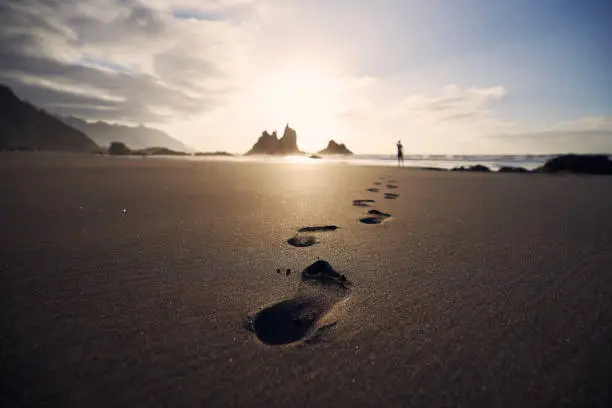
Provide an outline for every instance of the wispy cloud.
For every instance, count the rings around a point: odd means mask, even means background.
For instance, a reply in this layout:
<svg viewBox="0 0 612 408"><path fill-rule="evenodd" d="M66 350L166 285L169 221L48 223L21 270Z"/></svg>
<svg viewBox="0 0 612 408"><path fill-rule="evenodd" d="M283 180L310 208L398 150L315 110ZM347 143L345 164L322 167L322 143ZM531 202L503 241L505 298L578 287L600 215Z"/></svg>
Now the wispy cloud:
<svg viewBox="0 0 612 408"><path fill-rule="evenodd" d="M434 121L473 120L479 118L490 117L492 113L491 109L493 104L507 95L506 89L501 86L496 86L488 88L476 88L465 90L461 89L455 85L449 85L444 88L443 94L436 96L429 96L421 94L417 94L406 97L393 109L394 116L402 116L407 115L427 121Z"/></svg>

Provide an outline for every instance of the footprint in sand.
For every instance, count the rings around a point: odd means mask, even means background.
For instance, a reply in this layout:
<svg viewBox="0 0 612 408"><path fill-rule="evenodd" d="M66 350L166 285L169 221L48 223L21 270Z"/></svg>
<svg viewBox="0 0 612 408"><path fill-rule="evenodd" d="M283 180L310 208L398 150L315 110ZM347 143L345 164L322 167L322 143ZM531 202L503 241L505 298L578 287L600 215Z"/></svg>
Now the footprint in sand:
<svg viewBox="0 0 612 408"><path fill-rule="evenodd" d="M399 194L391 193L384 193L384 198L387 199L397 199L399 196Z"/></svg>
<svg viewBox="0 0 612 408"><path fill-rule="evenodd" d="M345 276L336 272L328 262L319 259L302 272L300 285L296 294L290 299L279 302L265 308L249 316L248 321L248 329L255 334L259 341L268 345L284 345L314 338L323 329L336 323L332 313L334 307L348 298L351 284Z"/></svg>
<svg viewBox="0 0 612 408"><path fill-rule="evenodd" d="M376 192L376 193L380 191L380 189L378 188L368 188L367 191L372 192Z"/></svg>
<svg viewBox="0 0 612 408"><path fill-rule="evenodd" d="M379 181L376 182L375 182L372 184L379 186L383 183Z"/></svg>
<svg viewBox="0 0 612 408"><path fill-rule="evenodd" d="M388 184L385 186L389 189L394 189L398 188L398 186L393 184Z"/></svg>
<svg viewBox="0 0 612 408"><path fill-rule="evenodd" d="M353 206L368 207L369 207L371 203L375 203L377 201L370 199L356 199L358 200L353 200Z"/></svg>
<svg viewBox="0 0 612 408"><path fill-rule="evenodd" d="M369 216L367 217L361 218L360 221L361 222L365 224L380 224L387 219L391 217L391 214L382 212L378 210L372 210L368 211Z"/></svg>
<svg viewBox="0 0 612 408"><path fill-rule="evenodd" d="M296 235L288 239L287 243L295 247L308 247L318 243L318 241L315 236L307 234L309 232L324 232L333 231L340 228L334 225L326 225L322 226L313 226L303 227L299 229Z"/></svg>

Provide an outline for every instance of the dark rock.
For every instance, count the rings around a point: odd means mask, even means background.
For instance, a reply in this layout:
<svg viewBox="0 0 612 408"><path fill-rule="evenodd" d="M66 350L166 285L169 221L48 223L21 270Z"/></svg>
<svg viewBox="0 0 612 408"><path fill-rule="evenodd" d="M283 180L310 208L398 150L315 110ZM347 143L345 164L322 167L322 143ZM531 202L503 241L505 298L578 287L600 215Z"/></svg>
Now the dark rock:
<svg viewBox="0 0 612 408"><path fill-rule="evenodd" d="M534 171L538 173L565 173L588 174L612 174L612 162L608 156L604 155L579 155L571 154L569 155L562 155L549 160L541 167L540 167Z"/></svg>
<svg viewBox="0 0 612 408"><path fill-rule="evenodd" d="M250 151L245 154L248 155L279 155L286 156L284 155L304 154L297 148L297 135L296 131L287 125L284 130L283 135L279 140L275 131L271 135L266 131L264 131L258 140Z"/></svg>
<svg viewBox="0 0 612 408"><path fill-rule="evenodd" d="M0 83L0 146L7 150L46 150L91 152L99 148L94 141L89 138L82 132L64 123L45 111L33 105L18 98L9 87Z"/></svg>
<svg viewBox="0 0 612 408"><path fill-rule="evenodd" d="M111 155L128 155L132 153L131 151L124 143L120 142L112 142L109 147L108 152Z"/></svg>
<svg viewBox="0 0 612 408"><path fill-rule="evenodd" d="M520 167L504 166L498 170L498 172L503 173L528 173L529 171L524 168Z"/></svg>
<svg viewBox="0 0 612 408"><path fill-rule="evenodd" d="M318 155L314 154L313 154L309 156L309 158L314 159L322 159L322 157Z"/></svg>
<svg viewBox="0 0 612 408"><path fill-rule="evenodd" d="M149 155L154 156L158 155L169 156L186 156L190 154L183 152L179 151L175 151L164 147L151 147L144 149L136 150L132 150L132 154L145 156Z"/></svg>
<svg viewBox="0 0 612 408"><path fill-rule="evenodd" d="M466 167L462 166L453 168L451 171L455 171L474 172L488 172L492 171L487 167L482 165L475 165L473 166Z"/></svg>
<svg viewBox="0 0 612 408"><path fill-rule="evenodd" d="M299 154L303 153L297 148L297 134L295 130L289 127L288 123L284 129L283 136L279 140L279 154L284 155Z"/></svg>
<svg viewBox="0 0 612 408"><path fill-rule="evenodd" d="M249 152L246 153L246 155L269 154L275 154L278 149L278 139L274 136L270 135L267 131L264 131L258 140Z"/></svg>
<svg viewBox="0 0 612 408"><path fill-rule="evenodd" d="M195 156L233 156L233 154L223 151L217 151L215 152L198 152L193 155Z"/></svg>
<svg viewBox="0 0 612 408"><path fill-rule="evenodd" d="M353 155L353 153L344 145L346 144L339 144L334 141L335 140L330 140L326 148L317 153L320 153L318 154L337 155Z"/></svg>

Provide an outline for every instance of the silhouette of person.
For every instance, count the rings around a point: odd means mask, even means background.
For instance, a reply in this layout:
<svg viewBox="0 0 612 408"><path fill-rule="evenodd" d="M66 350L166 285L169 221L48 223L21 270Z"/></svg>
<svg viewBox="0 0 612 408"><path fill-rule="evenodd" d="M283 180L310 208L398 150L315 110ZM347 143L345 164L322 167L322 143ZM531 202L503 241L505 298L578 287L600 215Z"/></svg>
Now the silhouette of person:
<svg viewBox="0 0 612 408"><path fill-rule="evenodd" d="M403 153L403 146L400 139L399 141L398 139L397 146L397 154L398 166L403 166L404 162Z"/></svg>

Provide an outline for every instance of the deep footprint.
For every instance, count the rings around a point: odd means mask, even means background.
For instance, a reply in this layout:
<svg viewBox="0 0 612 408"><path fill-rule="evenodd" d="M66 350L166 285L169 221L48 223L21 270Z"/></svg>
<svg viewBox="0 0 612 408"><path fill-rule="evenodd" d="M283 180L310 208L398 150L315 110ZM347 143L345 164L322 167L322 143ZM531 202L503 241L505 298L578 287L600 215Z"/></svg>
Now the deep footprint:
<svg viewBox="0 0 612 408"><path fill-rule="evenodd" d="M391 193L384 193L384 198L387 199L397 199L399 196L399 194Z"/></svg>
<svg viewBox="0 0 612 408"><path fill-rule="evenodd" d="M317 241L315 237L310 235L302 235L298 234L293 237L287 240L287 243L295 247L308 247L313 245L317 243Z"/></svg>
<svg viewBox="0 0 612 408"><path fill-rule="evenodd" d="M307 339L314 336L319 329L330 326L329 322L321 324L337 303L347 298L350 293L350 283L345 276L337 273L327 261L318 260L308 267L302 272L300 288L293 298L279 302L258 312L249 319L248 327L262 343L269 345L284 345Z"/></svg>
<svg viewBox="0 0 612 408"><path fill-rule="evenodd" d="M368 188L367 191L372 192L378 192L381 190L378 188Z"/></svg>
<svg viewBox="0 0 612 408"><path fill-rule="evenodd" d="M333 225L325 225L323 226L313 226L303 227L298 230L298 232L319 232L334 231L340 227Z"/></svg>
<svg viewBox="0 0 612 408"><path fill-rule="evenodd" d="M382 212L378 210L371 210L367 213L371 216L365 217L360 219L360 222L371 225L374 224L380 224L387 219L391 217L391 214Z"/></svg>
<svg viewBox="0 0 612 408"><path fill-rule="evenodd" d="M353 206L368 207L369 207L371 203L375 203L377 201L370 199L356 199L358 200L353 200Z"/></svg>
<svg viewBox="0 0 612 408"><path fill-rule="evenodd" d="M378 185L378 186L382 184L382 182L378 181L373 183L374 185Z"/></svg>
<svg viewBox="0 0 612 408"><path fill-rule="evenodd" d="M385 186L389 189L394 189L398 188L398 186L393 184L388 184Z"/></svg>
<svg viewBox="0 0 612 408"><path fill-rule="evenodd" d="M299 229L297 234L287 240L288 244L295 247L308 247L316 244L319 242L315 236L311 235L303 234L309 232L325 232L334 231L340 227L333 225L324 225L322 226L313 226L303 227Z"/></svg>
<svg viewBox="0 0 612 408"><path fill-rule="evenodd" d="M381 217L387 217L385 218L391 217L391 214L382 212L378 210L372 210L368 211L368 214Z"/></svg>
<svg viewBox="0 0 612 408"><path fill-rule="evenodd" d="M382 223L382 219L379 217L365 217L360 219L360 222L366 224L380 224Z"/></svg>

